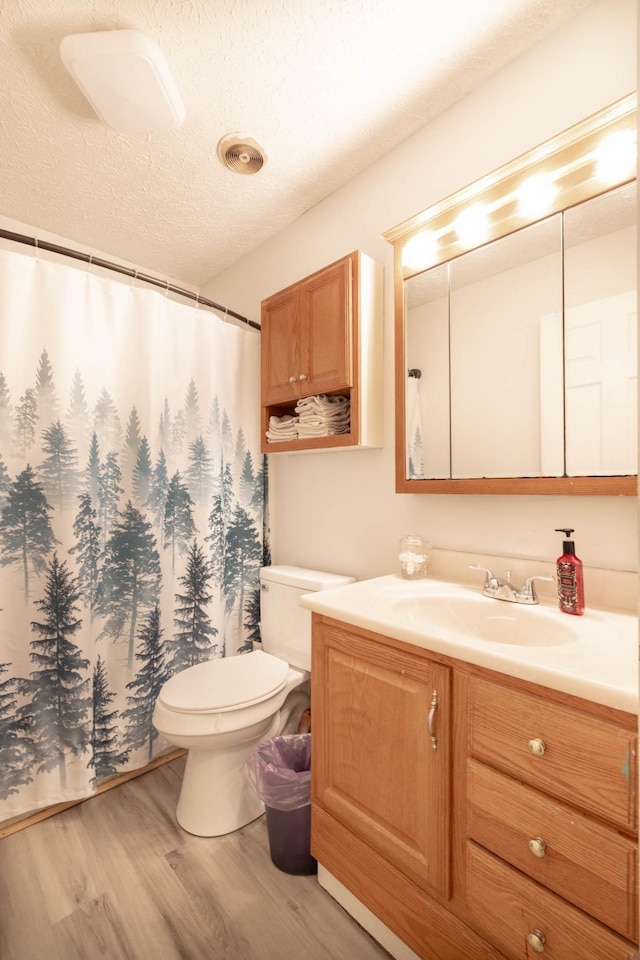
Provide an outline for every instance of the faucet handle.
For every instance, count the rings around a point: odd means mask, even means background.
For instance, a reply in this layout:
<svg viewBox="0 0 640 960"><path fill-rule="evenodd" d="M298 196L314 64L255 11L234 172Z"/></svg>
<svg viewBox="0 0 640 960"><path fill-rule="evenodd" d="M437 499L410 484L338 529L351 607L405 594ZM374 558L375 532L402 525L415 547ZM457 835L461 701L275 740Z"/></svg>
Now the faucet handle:
<svg viewBox="0 0 640 960"><path fill-rule="evenodd" d="M520 596L524 598L531 598L531 602L536 602L538 600L534 584L536 580L555 582L555 577L551 576L533 576L526 579L523 584L520 591Z"/></svg>
<svg viewBox="0 0 640 960"><path fill-rule="evenodd" d="M491 581L496 579L496 578L491 570L481 565L473 564L469 564L469 568L472 569L482 571L485 573L485 587Z"/></svg>

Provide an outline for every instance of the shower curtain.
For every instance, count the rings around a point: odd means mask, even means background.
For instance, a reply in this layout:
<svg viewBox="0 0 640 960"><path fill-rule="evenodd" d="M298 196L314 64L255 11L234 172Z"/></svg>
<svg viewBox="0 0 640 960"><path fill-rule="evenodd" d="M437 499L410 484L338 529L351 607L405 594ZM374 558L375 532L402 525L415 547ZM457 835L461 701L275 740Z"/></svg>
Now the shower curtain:
<svg viewBox="0 0 640 960"><path fill-rule="evenodd" d="M89 796L108 777L140 768L171 746L159 738L151 721L154 702L163 683L177 671L204 660L245 652L259 635L259 567L268 560L264 518L265 464L259 441L259 334L224 322L210 312L178 303L158 292L11 251L0 251L0 821L55 803Z"/></svg>

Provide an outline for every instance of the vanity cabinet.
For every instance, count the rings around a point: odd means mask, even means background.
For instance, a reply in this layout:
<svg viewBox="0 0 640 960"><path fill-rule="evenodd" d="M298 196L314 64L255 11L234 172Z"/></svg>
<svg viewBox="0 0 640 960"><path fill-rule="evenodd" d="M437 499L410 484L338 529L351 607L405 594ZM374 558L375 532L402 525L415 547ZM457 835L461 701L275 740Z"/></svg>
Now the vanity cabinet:
<svg viewBox="0 0 640 960"><path fill-rule="evenodd" d="M263 452L280 452L341 446L381 446L382 273L380 266L358 250L264 300L261 306L261 392ZM298 400L315 395L344 396L350 400L351 422L348 434L268 442L266 436L270 416L294 415Z"/></svg>
<svg viewBox="0 0 640 960"><path fill-rule="evenodd" d="M361 629L314 612L312 678L313 725L312 800L312 852L322 866L423 960L520 960L541 954L554 960L638 960L637 806L636 717Z"/></svg>
<svg viewBox="0 0 640 960"><path fill-rule="evenodd" d="M312 760L312 852L318 861L419 956L432 960L503 960L503 956L450 909L453 884L453 739L456 726L453 714L452 666L417 649L314 613L312 652L313 755Z"/></svg>
<svg viewBox="0 0 640 960"><path fill-rule="evenodd" d="M315 684L313 757L314 799L333 816L420 887L448 899L450 888L449 861L450 826L450 668L429 660L401 653L392 655L380 644L333 625L323 624L316 640L316 655L312 669Z"/></svg>
<svg viewBox="0 0 640 960"><path fill-rule="evenodd" d="M466 775L468 905L472 922L510 958L521 960L523 943L550 958L568 960L596 956L601 960L628 960L634 952L629 941L638 941L636 733L629 725L475 676L470 682L467 706L468 757ZM508 894L497 906L496 891L507 888Z"/></svg>

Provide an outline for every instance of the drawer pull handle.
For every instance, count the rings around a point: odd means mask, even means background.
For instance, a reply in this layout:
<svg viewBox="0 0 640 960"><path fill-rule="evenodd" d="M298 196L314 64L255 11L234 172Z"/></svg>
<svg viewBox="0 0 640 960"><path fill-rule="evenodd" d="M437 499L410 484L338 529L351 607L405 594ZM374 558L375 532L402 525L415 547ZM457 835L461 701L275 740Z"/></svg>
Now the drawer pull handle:
<svg viewBox="0 0 640 960"><path fill-rule="evenodd" d="M292 385L293 384L297 382L295 376L291 376L289 377L289 381Z"/></svg>
<svg viewBox="0 0 640 960"><path fill-rule="evenodd" d="M301 373L299 377L300 381L303 382L307 381L307 375L306 375L303 373Z"/></svg>
<svg viewBox="0 0 640 960"><path fill-rule="evenodd" d="M427 720L428 732L431 740L433 752L437 750L437 737L434 732L434 727L435 717L438 701L438 695L437 690L433 690L431 702Z"/></svg>
<svg viewBox="0 0 640 960"><path fill-rule="evenodd" d="M543 740L537 738L529 741L528 746L530 752L535 756L541 756L545 753L546 746Z"/></svg>
<svg viewBox="0 0 640 960"><path fill-rule="evenodd" d="M546 850L546 845L543 839L537 837L530 839L528 843L529 849L534 856L541 858L545 856Z"/></svg>
<svg viewBox="0 0 640 960"><path fill-rule="evenodd" d="M527 941L528 943L536 953L544 953L545 937L541 931L535 929L527 935Z"/></svg>

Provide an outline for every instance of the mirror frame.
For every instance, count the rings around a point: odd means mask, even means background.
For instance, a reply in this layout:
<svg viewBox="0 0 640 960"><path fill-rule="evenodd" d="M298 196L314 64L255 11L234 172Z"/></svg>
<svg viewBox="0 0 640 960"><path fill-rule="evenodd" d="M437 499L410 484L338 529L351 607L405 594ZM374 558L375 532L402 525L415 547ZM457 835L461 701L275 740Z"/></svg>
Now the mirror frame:
<svg viewBox="0 0 640 960"><path fill-rule="evenodd" d="M618 496L635 496L638 492L638 475L612 476L579 476L452 479L406 479L406 383L404 282L409 278L457 257L475 248L462 245L455 231L454 222L459 213L472 203L479 202L490 205L492 212L488 233L483 245L596 196L636 179L635 169L613 182L604 183L596 178L594 153L603 138L619 131L635 131L637 95L633 94L620 100L470 185L385 232L382 236L394 246L395 416L396 493L427 493ZM538 216L526 218L518 214L516 192L519 186L533 174L555 172L563 168L562 183L553 204ZM405 249L409 242L429 231L437 234L440 240L437 254L426 263L414 266L405 264Z"/></svg>

